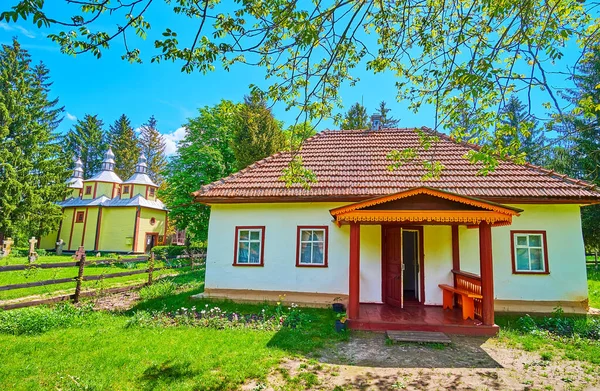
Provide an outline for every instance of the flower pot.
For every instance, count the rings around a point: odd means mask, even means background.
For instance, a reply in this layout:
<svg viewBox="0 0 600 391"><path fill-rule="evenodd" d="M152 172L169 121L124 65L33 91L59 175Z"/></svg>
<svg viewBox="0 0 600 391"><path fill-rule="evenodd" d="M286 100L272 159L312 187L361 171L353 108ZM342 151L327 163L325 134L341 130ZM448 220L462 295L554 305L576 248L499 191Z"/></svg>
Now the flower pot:
<svg viewBox="0 0 600 391"><path fill-rule="evenodd" d="M341 313L345 312L345 306L341 303L333 303L332 306L333 311L337 313Z"/></svg>
<svg viewBox="0 0 600 391"><path fill-rule="evenodd" d="M336 320L335 327L336 331L339 332L343 331L347 329L347 323L343 322L339 321L341 320Z"/></svg>

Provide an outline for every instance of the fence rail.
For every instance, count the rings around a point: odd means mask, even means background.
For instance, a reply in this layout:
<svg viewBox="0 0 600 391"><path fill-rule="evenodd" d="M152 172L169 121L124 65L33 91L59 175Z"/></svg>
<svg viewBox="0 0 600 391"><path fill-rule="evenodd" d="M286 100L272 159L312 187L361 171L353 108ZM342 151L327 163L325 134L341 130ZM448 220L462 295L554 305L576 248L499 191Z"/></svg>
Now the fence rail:
<svg viewBox="0 0 600 391"><path fill-rule="evenodd" d="M38 269L49 269L78 267L77 275L73 277L46 280L0 286L0 291L6 291L18 289L66 283L75 282L75 293L44 299L0 305L0 308L5 310L47 304L62 301L72 301L76 304L81 297L95 296L99 293L93 290L82 292L82 285L83 281L96 281L108 279L143 274L148 274L148 281L142 284L131 285L124 287L112 288L101 290L106 293L116 293L139 288L153 283L153 272L169 269L174 269L182 266L173 266L155 267L156 260L153 252L148 256L126 259L107 259L87 261L84 248L80 247L74 255L75 261L55 263L14 265L0 266L0 273L5 272ZM93 275L85 275L86 266L97 266L119 264L134 264L137 263L148 263L148 268L144 269L122 272ZM166 261L179 261L189 259L192 269L195 265L193 257L184 258L178 257L163 260ZM200 255L200 260L204 259Z"/></svg>

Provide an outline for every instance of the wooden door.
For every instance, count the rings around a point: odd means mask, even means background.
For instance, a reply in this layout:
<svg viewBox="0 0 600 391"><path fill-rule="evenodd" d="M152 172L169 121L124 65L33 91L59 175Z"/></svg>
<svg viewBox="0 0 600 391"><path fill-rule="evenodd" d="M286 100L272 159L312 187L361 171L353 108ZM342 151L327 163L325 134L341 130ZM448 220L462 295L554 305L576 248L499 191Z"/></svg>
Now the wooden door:
<svg viewBox="0 0 600 391"><path fill-rule="evenodd" d="M384 271L385 281L384 302L388 304L403 307L403 293L402 280L403 276L402 237L402 227L384 227Z"/></svg>
<svg viewBox="0 0 600 391"><path fill-rule="evenodd" d="M145 243L145 253L149 253L153 247L157 244L158 240L158 233L148 233L146 234Z"/></svg>

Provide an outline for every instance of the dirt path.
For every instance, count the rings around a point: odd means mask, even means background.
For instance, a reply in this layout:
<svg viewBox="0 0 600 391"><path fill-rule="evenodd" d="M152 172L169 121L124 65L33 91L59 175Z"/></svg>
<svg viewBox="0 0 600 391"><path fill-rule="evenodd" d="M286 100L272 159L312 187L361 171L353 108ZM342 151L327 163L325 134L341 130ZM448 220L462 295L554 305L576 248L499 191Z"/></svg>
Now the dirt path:
<svg viewBox="0 0 600 391"><path fill-rule="evenodd" d="M243 389L252 390L258 389L291 391L298 390L517 390L600 390L600 368L590 364L556 358L546 361L541 359L540 355L506 347L494 339L453 336L452 345L444 348L412 344L401 344L387 345L384 334L374 333L355 333L347 343L342 343L322 352L322 356L315 360L287 360L270 376L266 384L250 383Z"/></svg>

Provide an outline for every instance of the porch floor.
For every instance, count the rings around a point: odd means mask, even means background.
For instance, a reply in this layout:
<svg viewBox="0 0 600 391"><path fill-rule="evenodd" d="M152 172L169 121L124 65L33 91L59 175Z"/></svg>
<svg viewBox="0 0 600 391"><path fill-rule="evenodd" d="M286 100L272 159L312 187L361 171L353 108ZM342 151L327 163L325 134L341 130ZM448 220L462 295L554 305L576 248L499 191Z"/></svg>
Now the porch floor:
<svg viewBox="0 0 600 391"><path fill-rule="evenodd" d="M450 334L495 336L500 328L496 325L492 326L484 326L480 320L462 320L462 309L445 310L436 306L426 306L414 303L405 303L404 309L384 304L360 304L358 319L348 321L351 329L362 330L376 330L380 331L391 330L422 331L436 331Z"/></svg>

